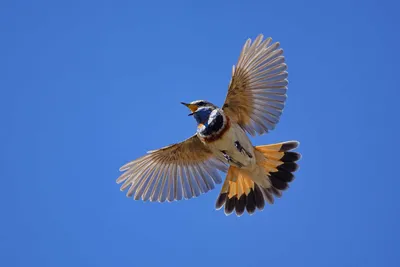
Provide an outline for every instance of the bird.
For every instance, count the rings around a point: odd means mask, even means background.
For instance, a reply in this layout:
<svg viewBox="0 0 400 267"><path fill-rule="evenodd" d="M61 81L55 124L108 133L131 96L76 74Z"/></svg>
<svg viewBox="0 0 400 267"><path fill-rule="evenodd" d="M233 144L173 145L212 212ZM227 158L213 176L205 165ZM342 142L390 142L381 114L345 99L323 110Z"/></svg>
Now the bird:
<svg viewBox="0 0 400 267"><path fill-rule="evenodd" d="M254 147L249 137L254 137L268 133L278 124L287 99L288 79L287 65L279 42L273 42L271 37L265 38L262 33L253 40L249 37L243 46L236 65L233 65L232 72L225 101L221 108L205 100L198 100L188 103L180 102L189 109L197 124L197 130L192 136L181 142L150 151L145 155L127 163L120 168L121 174L115 182L121 184L120 191L127 191L126 196L138 200L156 202L170 202L197 197L213 189L222 182L220 173L227 173L215 205L216 210L223 209L226 215L235 214L239 217L246 212L250 215L263 210L266 203L273 204L276 198L280 198L294 178L294 173L298 168L298 161L301 157L301 153L293 151L299 146L299 142L294 140Z"/></svg>

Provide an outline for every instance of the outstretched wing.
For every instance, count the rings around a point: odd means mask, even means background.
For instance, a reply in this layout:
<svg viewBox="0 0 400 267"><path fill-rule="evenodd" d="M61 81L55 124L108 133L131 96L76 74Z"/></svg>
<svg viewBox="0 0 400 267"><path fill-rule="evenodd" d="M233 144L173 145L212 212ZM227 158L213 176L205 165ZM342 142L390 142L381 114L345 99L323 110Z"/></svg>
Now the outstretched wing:
<svg viewBox="0 0 400 267"><path fill-rule="evenodd" d="M123 183L121 187L121 192L129 187L127 194L128 197L134 196L134 200L146 200L163 202L166 200L171 201L175 200L188 199L206 192L215 187L215 183L221 183L222 181L217 170L226 171L227 167L226 164L214 157L211 151L195 135L182 142L158 149L159 150L149 151L147 155L130 162L120 168L124 173L117 179L117 183Z"/></svg>
<svg viewBox="0 0 400 267"><path fill-rule="evenodd" d="M285 72L287 68L283 54L283 50L279 48L279 42L272 43L272 38L263 39L263 35L259 35L252 44L249 38L242 49L236 68L233 65L232 76L223 109L226 114L240 125L249 133L254 137L257 133L261 135L273 129L278 122L283 109L286 98L288 72Z"/></svg>

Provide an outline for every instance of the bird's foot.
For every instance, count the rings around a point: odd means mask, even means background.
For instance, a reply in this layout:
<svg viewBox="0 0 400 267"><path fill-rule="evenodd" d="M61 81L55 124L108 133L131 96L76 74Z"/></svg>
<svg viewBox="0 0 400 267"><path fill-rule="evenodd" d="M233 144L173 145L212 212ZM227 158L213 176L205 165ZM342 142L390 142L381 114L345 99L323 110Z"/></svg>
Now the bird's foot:
<svg viewBox="0 0 400 267"><path fill-rule="evenodd" d="M229 164L231 164L235 165L240 168L244 167L243 166L243 164L235 160L229 155L227 154L225 150L221 151L224 157Z"/></svg>
<svg viewBox="0 0 400 267"><path fill-rule="evenodd" d="M249 158L252 158L253 157L247 150L243 148L239 141L235 141L234 143L237 150L242 153L244 152Z"/></svg>

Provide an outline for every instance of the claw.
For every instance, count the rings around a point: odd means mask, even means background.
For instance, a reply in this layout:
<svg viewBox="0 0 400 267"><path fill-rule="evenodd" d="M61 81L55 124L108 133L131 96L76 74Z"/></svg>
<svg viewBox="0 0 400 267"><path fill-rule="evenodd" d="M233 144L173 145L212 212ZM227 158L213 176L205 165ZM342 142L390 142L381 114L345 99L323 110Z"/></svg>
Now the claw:
<svg viewBox="0 0 400 267"><path fill-rule="evenodd" d="M229 155L227 154L225 150L222 150L224 151L220 151L222 152L224 157L227 161L228 163L232 163L238 167L241 168L243 167L243 164L235 160Z"/></svg>
<svg viewBox="0 0 400 267"><path fill-rule="evenodd" d="M236 148L237 148L238 151L242 153L242 152L246 152L244 153L250 158L254 157L246 150L245 150L239 142L240 141L235 141L234 143Z"/></svg>

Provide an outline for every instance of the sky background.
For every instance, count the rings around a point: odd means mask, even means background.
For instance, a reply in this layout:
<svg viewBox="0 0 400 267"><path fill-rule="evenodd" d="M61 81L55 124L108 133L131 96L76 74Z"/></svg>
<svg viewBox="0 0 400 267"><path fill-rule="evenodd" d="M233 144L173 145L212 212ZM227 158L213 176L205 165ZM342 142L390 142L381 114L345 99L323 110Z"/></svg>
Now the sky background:
<svg viewBox="0 0 400 267"><path fill-rule="evenodd" d="M175 266L398 266L400 242L399 153L399 76L400 48L398 1L145 1L4 1L0 1L0 175L1 179L0 266ZM253 139L255 145L296 139L302 142L298 150L303 155L295 180L283 197L253 216L225 216L223 212L213 210L220 186L199 198L173 203L144 203L127 198L115 182L119 167L151 150L183 140L195 132L196 124L179 101L206 99L220 106L224 102L231 71L247 38L254 38L260 33L280 41L287 60L290 81L286 108L276 129L269 134Z"/></svg>

